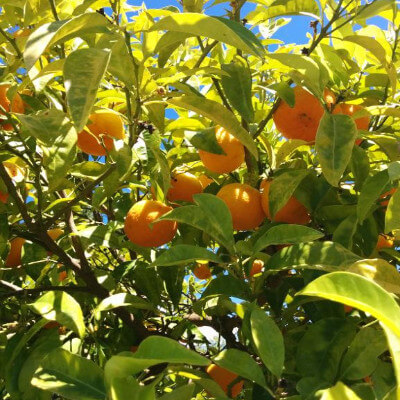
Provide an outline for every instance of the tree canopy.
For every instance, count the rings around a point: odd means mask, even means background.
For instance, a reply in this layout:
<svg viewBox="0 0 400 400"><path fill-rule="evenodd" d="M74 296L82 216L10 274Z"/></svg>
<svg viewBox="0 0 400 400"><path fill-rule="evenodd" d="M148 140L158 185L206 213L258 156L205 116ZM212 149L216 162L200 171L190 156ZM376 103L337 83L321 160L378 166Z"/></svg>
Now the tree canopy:
<svg viewBox="0 0 400 400"><path fill-rule="evenodd" d="M395 0L232 0L182 0L179 7L149 8L119 0L0 0L0 397L4 399L139 400L264 399L400 400L400 277L397 269L400 258L400 125L399 121L400 9ZM283 43L273 35L299 14L310 17L307 45L299 44L295 32L291 42ZM223 16L213 16L213 6L223 4Z"/></svg>

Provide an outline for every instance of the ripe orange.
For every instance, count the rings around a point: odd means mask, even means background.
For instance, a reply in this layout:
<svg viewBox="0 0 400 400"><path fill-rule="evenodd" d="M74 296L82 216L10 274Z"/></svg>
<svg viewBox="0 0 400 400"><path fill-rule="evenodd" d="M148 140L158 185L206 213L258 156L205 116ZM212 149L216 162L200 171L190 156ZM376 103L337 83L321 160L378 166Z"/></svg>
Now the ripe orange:
<svg viewBox="0 0 400 400"><path fill-rule="evenodd" d="M261 203L261 196L258 190L246 184L234 183L223 186L216 195L225 202L229 209L232 216L233 224L233 228L236 230L252 230L259 226L265 218Z"/></svg>
<svg viewBox="0 0 400 400"><path fill-rule="evenodd" d="M261 260L257 259L253 261L252 266L249 273L249 277L253 277L253 276L258 274L261 273L264 265L264 262Z"/></svg>
<svg viewBox="0 0 400 400"><path fill-rule="evenodd" d="M174 221L159 221L150 226L151 223L163 215L172 210L172 208L158 201L150 200L142 200L133 205L126 216L124 229L127 236L131 242L137 245L145 247L158 247L171 241L175 235L177 230L177 223Z"/></svg>
<svg viewBox="0 0 400 400"><path fill-rule="evenodd" d="M222 174L223 173L228 173L238 168L244 161L245 156L244 147L241 142L223 128L219 127L216 132L216 140L226 154L216 154L204 151L205 150L199 150L199 155L202 162L206 168L213 172Z"/></svg>
<svg viewBox="0 0 400 400"><path fill-rule="evenodd" d="M394 246L394 244L393 240L384 235L380 234L378 237L376 248L378 251L385 248L390 248Z"/></svg>
<svg viewBox="0 0 400 400"><path fill-rule="evenodd" d="M8 200L9 196L9 194L5 192L0 191L0 202L4 204L6 204Z"/></svg>
<svg viewBox="0 0 400 400"><path fill-rule="evenodd" d="M59 274L58 278L59 282L62 282L67 278L68 274L67 276L67 271L61 271Z"/></svg>
<svg viewBox="0 0 400 400"><path fill-rule="evenodd" d="M47 233L51 238L51 239L55 241L65 232L62 229L58 228L54 228L47 231Z"/></svg>
<svg viewBox="0 0 400 400"><path fill-rule="evenodd" d="M208 265L208 262L204 263L202 263L198 262L196 267L194 268L193 273L198 279L203 280L210 279L212 275L210 269Z"/></svg>
<svg viewBox="0 0 400 400"><path fill-rule="evenodd" d="M60 324L56 321L52 321L48 322L46 325L45 324L43 328L48 330L56 328L59 328L60 326Z"/></svg>
<svg viewBox="0 0 400 400"><path fill-rule="evenodd" d="M293 196L291 196L286 204L275 214L274 221L280 222L284 222L292 224L296 224L305 225L310 222L310 216L306 208ZM263 209L268 218L271 219L271 216L269 210L269 191L271 180L264 180L261 184L261 200Z"/></svg>
<svg viewBox="0 0 400 400"><path fill-rule="evenodd" d="M324 109L317 97L312 94L300 86L294 87L295 103L293 109L282 99L273 115L273 120L278 131L287 139L301 139L310 142L315 140L320 120L324 113ZM335 102L335 97L333 93L327 89L324 90L324 100L329 106Z"/></svg>
<svg viewBox="0 0 400 400"><path fill-rule="evenodd" d="M14 97L11 103L6 94L11 86L10 84L0 84L0 104L5 110L7 112L24 113L25 109L23 101L19 94L17 92ZM13 126L9 123L5 122L4 123L2 119L0 123L3 129L8 131L13 130ZM0 111L0 116L5 114Z"/></svg>
<svg viewBox="0 0 400 400"><path fill-rule="evenodd" d="M386 208L390 200L390 197L396 192L397 188L392 188L392 189L384 193L380 196L381 199L385 199L379 203Z"/></svg>
<svg viewBox="0 0 400 400"><path fill-rule="evenodd" d="M77 146L85 153L95 156L103 156L107 154L107 152L113 149L113 139L123 139L125 134L123 120L119 114L111 110L98 110L89 116L89 121L87 127L88 130L81 131L78 135Z"/></svg>
<svg viewBox="0 0 400 400"><path fill-rule="evenodd" d="M13 38L21 38L26 37L30 35L32 31L30 28L21 28L23 29L19 29L13 33Z"/></svg>
<svg viewBox="0 0 400 400"><path fill-rule="evenodd" d="M228 387L238 376L238 375L230 371L215 364L212 364L208 366L206 371L209 375L221 388L228 395ZM238 396L242 390L244 382L240 381L233 385L231 389L231 397L234 398Z"/></svg>
<svg viewBox="0 0 400 400"><path fill-rule="evenodd" d="M19 182L23 181L25 177L25 174L24 169L14 163L6 161L4 161L3 164L8 174L12 179L15 182ZM0 202L5 203L3 204L7 203L9 197L9 193L0 191Z"/></svg>
<svg viewBox="0 0 400 400"><path fill-rule="evenodd" d="M176 172L171 180L171 186L167 193L167 199L170 201L180 201L193 202L193 195L203 192L203 187L199 180L196 176L186 172L184 173Z"/></svg>
<svg viewBox="0 0 400 400"><path fill-rule="evenodd" d="M11 245L8 255L5 262L5 266L11 268L20 266L21 264L22 248L25 242L25 239L18 237L16 237L10 241L10 245Z"/></svg>
<svg viewBox="0 0 400 400"><path fill-rule="evenodd" d="M210 184L214 182L213 179L212 179L207 176L203 174L198 178L204 190L209 184Z"/></svg>
<svg viewBox="0 0 400 400"><path fill-rule="evenodd" d="M351 312L353 309L353 307L346 305L344 305L344 311L346 314Z"/></svg>

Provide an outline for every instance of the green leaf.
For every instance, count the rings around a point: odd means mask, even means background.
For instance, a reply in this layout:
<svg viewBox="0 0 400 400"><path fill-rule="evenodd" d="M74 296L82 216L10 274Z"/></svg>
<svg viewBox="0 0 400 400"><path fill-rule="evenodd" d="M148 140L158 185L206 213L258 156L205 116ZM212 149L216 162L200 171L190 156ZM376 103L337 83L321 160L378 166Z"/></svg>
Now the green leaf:
<svg viewBox="0 0 400 400"><path fill-rule="evenodd" d="M43 151L43 164L47 172L49 183L49 190L55 190L63 182L71 167L75 158L76 150L77 133L65 114L58 110L52 109L50 110L42 111L34 115L25 115L19 114L18 116L25 131L37 138Z"/></svg>
<svg viewBox="0 0 400 400"><path fill-rule="evenodd" d="M391 82L393 92L396 92L397 78L396 69L391 61L390 57L386 52L385 48L379 43L379 41L372 37L360 35L351 35L343 38L343 40L352 42L366 49L382 64L385 69L388 76Z"/></svg>
<svg viewBox="0 0 400 400"><path fill-rule="evenodd" d="M82 310L79 303L70 295L68 293L60 291L49 291L34 302L29 305L32 310L46 319L52 321L56 321L61 325L63 325L75 332L82 338L85 334L85 325Z"/></svg>
<svg viewBox="0 0 400 400"><path fill-rule="evenodd" d="M325 112L324 116L322 117L317 131L315 147L323 173L327 181L333 186L337 186L346 168L350 161L354 144L357 134L357 128L353 119L347 115L341 114L333 115L329 113Z"/></svg>
<svg viewBox="0 0 400 400"><path fill-rule="evenodd" d="M350 163L350 167L354 177L355 183L355 189L358 190L363 186L364 181L368 178L370 167L368 155L366 151L359 146L354 146L352 151L352 155Z"/></svg>
<svg viewBox="0 0 400 400"><path fill-rule="evenodd" d="M242 377L254 382L263 387L266 387L266 383L263 372L260 367L253 359L249 354L239 350L235 349L229 349L223 351L216 356L213 360L213 362L221 367L233 372Z"/></svg>
<svg viewBox="0 0 400 400"><path fill-rule="evenodd" d="M195 384L186 384L182 386L175 389L171 392L164 395L159 398L159 400L191 400L193 397L193 393L195 388Z"/></svg>
<svg viewBox="0 0 400 400"><path fill-rule="evenodd" d="M285 348L282 334L278 327L272 318L267 315L262 309L252 310L250 318L251 331L254 344L259 355L264 364L276 377L280 377L283 369L285 357Z"/></svg>
<svg viewBox="0 0 400 400"><path fill-rule="evenodd" d="M193 146L197 149L202 150L216 154L226 154L218 143L216 139L215 132L215 127L213 127L208 129L197 132L185 131L185 135Z"/></svg>
<svg viewBox="0 0 400 400"><path fill-rule="evenodd" d="M392 356L394 372L395 372L397 383L395 389L394 388L395 394L389 398L385 397L385 400L394 399L398 399L400 396L400 336L394 332L390 330L391 329L381 322L381 325L385 333L391 355Z"/></svg>
<svg viewBox="0 0 400 400"><path fill-rule="evenodd" d="M375 259L371 259L361 260L356 262L348 267L347 270L349 272L356 273L365 277L373 281L383 287L386 291L400 295L400 275L395 267L388 262L382 259L377 258Z"/></svg>
<svg viewBox="0 0 400 400"><path fill-rule="evenodd" d="M253 247L253 252L256 253L271 245L288 244L295 244L305 242L310 242L322 238L324 234L311 228L305 226L292 224L287 224L283 225L279 225L271 227L267 232L258 238Z"/></svg>
<svg viewBox="0 0 400 400"><path fill-rule="evenodd" d="M301 80L308 87L317 95L322 95L323 88L320 81L320 69L317 63L309 57L302 55L290 53L268 53L267 56L272 59L277 61L287 67L293 70L297 73L300 74Z"/></svg>
<svg viewBox="0 0 400 400"><path fill-rule="evenodd" d="M183 245L176 245L167 250L160 254L157 258L152 264L154 266L167 266L180 264L198 260L203 260L212 261L217 263L221 263L222 261L218 256L211 251L197 246L189 245L181 244Z"/></svg>
<svg viewBox="0 0 400 400"><path fill-rule="evenodd" d="M224 202L216 196L209 194L203 193L194 195L194 200L197 205L182 206L171 211L160 218L160 220L172 220L193 226L207 233L230 251L233 251L234 241L233 234L232 219L228 208Z"/></svg>
<svg viewBox="0 0 400 400"><path fill-rule="evenodd" d="M153 365L164 363L183 364L206 366L210 364L209 360L193 351L186 348L176 341L166 337L158 336L150 336L142 341L137 351L134 354L126 352L113 357L105 364L105 374L106 382L110 382L116 377L123 378L137 373Z"/></svg>
<svg viewBox="0 0 400 400"><path fill-rule="evenodd" d="M52 351L62 345L59 334L57 330L52 329L44 332L35 342L33 348L25 359L23 366L21 368L18 379L18 383L19 389L23 392L27 392L32 389L31 380L35 372L38 368L43 359Z"/></svg>
<svg viewBox="0 0 400 400"><path fill-rule="evenodd" d="M155 383L157 383L157 380L149 385L141 385L135 378L128 376L123 378L115 377L109 385L110 400L155 400Z"/></svg>
<svg viewBox="0 0 400 400"><path fill-rule="evenodd" d="M25 64L28 71L34 66L36 62L47 48L54 44L59 43L77 36L80 36L88 33L103 32L107 32L110 25L107 19L98 13L85 13L69 20L57 21L45 24L36 29L29 37L25 46L24 57Z"/></svg>
<svg viewBox="0 0 400 400"><path fill-rule="evenodd" d="M93 312L97 319L100 319L100 313L104 311L108 311L120 307L130 307L136 309L150 310L154 311L155 307L150 303L146 300L138 296L133 295L126 293L117 293L106 298L102 300L100 304L96 308Z"/></svg>
<svg viewBox="0 0 400 400"><path fill-rule="evenodd" d="M336 385L328 389L322 390L318 392L320 396L320 400L339 400L337 399L344 400L363 400L355 394L355 392L341 382L338 382Z"/></svg>
<svg viewBox="0 0 400 400"><path fill-rule="evenodd" d="M289 140L284 142L279 148L276 154L276 158L275 162L277 167L281 165L284 161L293 151L302 146L308 144L306 141L298 139L293 139L295 140Z"/></svg>
<svg viewBox="0 0 400 400"><path fill-rule="evenodd" d="M169 165L164 153L161 150L161 136L157 133L150 134L146 132L143 136L145 142L149 157L148 161L151 168L153 174L160 176L162 181L162 188L164 193L168 193L167 192L171 184L171 178Z"/></svg>
<svg viewBox="0 0 400 400"><path fill-rule="evenodd" d="M356 333L356 325L346 319L332 318L324 318L309 326L299 343L297 349L296 362L297 370L304 376L314 376L318 377L323 381L333 383L337 374L343 354L354 337Z"/></svg>
<svg viewBox="0 0 400 400"><path fill-rule="evenodd" d="M196 36L205 36L227 44L256 56L262 56L264 52L263 47L254 34L248 30L240 23L223 18L217 17L213 17L198 13L181 13L165 17L151 27L149 31L158 31L163 30L186 33Z"/></svg>
<svg viewBox="0 0 400 400"><path fill-rule="evenodd" d="M313 296L324 298L351 306L359 309L370 314L383 323L396 335L400 336L400 309L393 297L386 291L378 285L370 280L357 274L346 272L334 272L322 276L313 281L296 295Z"/></svg>
<svg viewBox="0 0 400 400"><path fill-rule="evenodd" d="M167 63L171 55L180 45L185 43L186 39L194 35L191 34L183 34L182 32L178 32L170 31L172 32L167 32L163 35L161 37L157 44L155 49L155 53L158 53L158 60L157 58L158 65L161 69Z"/></svg>
<svg viewBox="0 0 400 400"><path fill-rule="evenodd" d="M251 136L241 125L233 113L218 102L197 96L193 95L186 95L181 97L168 99L168 103L178 107L193 111L208 118L217 124L225 128L228 132L234 136L258 159L258 154L257 147Z"/></svg>
<svg viewBox="0 0 400 400"><path fill-rule="evenodd" d="M333 242L326 241L324 242L318 242L301 244L289 246L274 254L267 262L267 268L276 269L290 268L298 267L298 268L310 266L318 267L324 269L338 269L338 267L349 265L361 259L360 257L345 248L341 245Z"/></svg>
<svg viewBox="0 0 400 400"><path fill-rule="evenodd" d="M226 295L230 297L235 297L239 298L246 299L249 295L248 285L241 279L236 278L231 275L220 275L214 279L212 279L210 283L202 294L202 298L217 294L221 294Z"/></svg>
<svg viewBox="0 0 400 400"><path fill-rule="evenodd" d="M287 103L290 107L294 107L295 103L295 96L293 87L289 86L285 81L280 81L280 82L269 85L268 88L269 88L276 91L281 99ZM300 141L306 144L307 142L305 141ZM283 146L288 143L287 141Z"/></svg>
<svg viewBox="0 0 400 400"><path fill-rule="evenodd" d="M388 171L384 170L377 173L371 177L367 178L362 187L358 201L357 206L357 215L359 222L363 222L366 217L377 200L389 182L389 178Z"/></svg>
<svg viewBox="0 0 400 400"><path fill-rule="evenodd" d="M81 163L77 163L73 165L70 171L71 175L78 178L90 180L95 180L101 176L108 169L107 165L102 163L91 161L85 161Z"/></svg>
<svg viewBox="0 0 400 400"><path fill-rule="evenodd" d="M304 169L297 170L290 170L281 174L272 180L269 190L269 209L272 219L277 212L285 206L289 199L293 194L298 186L304 178L308 175L309 171Z"/></svg>
<svg viewBox="0 0 400 400"><path fill-rule="evenodd" d="M110 51L91 48L79 49L69 54L66 59L63 72L69 111L77 131L80 132L86 125L96 99L98 89L101 81L107 68L111 55Z"/></svg>
<svg viewBox="0 0 400 400"><path fill-rule="evenodd" d="M243 58L238 56L229 64L222 64L221 66L222 70L228 73L228 76L222 75L221 80L222 86L229 102L248 123L253 122L254 118L254 111L252 103L252 79L251 72L247 63Z"/></svg>
<svg viewBox="0 0 400 400"><path fill-rule="evenodd" d="M287 15L304 15L311 16L315 18L319 19L319 8L317 3L313 0L288 0L284 2L280 0L256 0L255 2L266 7L260 7L261 15L257 20L266 20L277 17ZM247 18L251 20L251 13Z"/></svg>
<svg viewBox="0 0 400 400"><path fill-rule="evenodd" d="M378 357L387 349L387 345L385 337L382 331L380 330L369 327L362 327L354 339L344 357L341 366L340 378L351 380L358 380L363 378L372 374L377 365Z"/></svg>
<svg viewBox="0 0 400 400"><path fill-rule="evenodd" d="M385 215L385 233L389 233L395 230L400 230L400 191L398 188L390 198Z"/></svg>
<svg viewBox="0 0 400 400"><path fill-rule="evenodd" d="M87 359L71 353L63 349L56 349L49 354L41 363L39 368L36 371L31 383L38 388L58 394L72 400L104 400L106 396L103 379L103 371L93 362Z"/></svg>
<svg viewBox="0 0 400 400"><path fill-rule="evenodd" d="M353 237L356 232L357 226L357 216L354 214L352 214L347 217L338 225L333 234L332 241L338 243L347 248L351 250L353 243Z"/></svg>

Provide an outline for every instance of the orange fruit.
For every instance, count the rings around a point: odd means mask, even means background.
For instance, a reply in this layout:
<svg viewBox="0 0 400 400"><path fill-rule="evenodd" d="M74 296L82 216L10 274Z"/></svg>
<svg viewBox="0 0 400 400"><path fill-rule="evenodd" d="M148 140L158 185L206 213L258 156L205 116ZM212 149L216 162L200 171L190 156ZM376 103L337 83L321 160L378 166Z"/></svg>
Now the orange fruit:
<svg viewBox="0 0 400 400"><path fill-rule="evenodd" d="M226 154L215 154L203 150L199 150L199 155L202 162L206 168L213 172L222 174L223 173L228 173L238 168L244 162L245 154L244 147L240 141L220 126L216 132L216 140L225 153Z"/></svg>
<svg viewBox="0 0 400 400"><path fill-rule="evenodd" d="M264 262L261 260L257 259L253 261L252 266L249 273L249 277L253 277L253 276L258 274L261 273L264 265Z"/></svg>
<svg viewBox="0 0 400 400"><path fill-rule="evenodd" d="M114 148L113 139L123 139L125 134L123 120L119 114L110 110L98 110L89 116L87 128L79 133L78 136L77 145L79 149L88 154L95 156L104 156Z"/></svg>
<svg viewBox="0 0 400 400"><path fill-rule="evenodd" d="M391 248L395 245L394 244L393 240L384 235L379 234L377 243L376 247L376 251L377 249L378 251L385 248Z"/></svg>
<svg viewBox="0 0 400 400"><path fill-rule="evenodd" d="M228 387L236 378L237 380L238 375L230 371L215 364L212 364L208 366L206 371L211 378L219 385L224 392L228 395ZM238 396L242 390L244 382L240 381L233 385L231 389L231 397L234 398Z"/></svg>
<svg viewBox="0 0 400 400"><path fill-rule="evenodd" d="M204 189L210 184L214 182L213 179L212 179L207 176L203 174L201 175L200 175L198 179L202 185L203 189Z"/></svg>
<svg viewBox="0 0 400 400"><path fill-rule="evenodd" d="M13 33L13 38L21 38L26 37L30 35L32 31L30 28L21 28L23 29L19 29Z"/></svg>
<svg viewBox="0 0 400 400"><path fill-rule="evenodd" d="M177 230L177 223L174 221L168 221L166 220L157 222L151 225L149 225L163 215L172 210L172 208L158 201L152 200L141 200L133 205L126 216L124 228L126 235L131 242L137 245L145 247L158 247L171 241L175 235Z"/></svg>
<svg viewBox="0 0 400 400"><path fill-rule="evenodd" d="M16 237L10 241L10 245L11 245L8 255L5 262L5 266L10 268L15 267L21 266L22 247L25 243L25 239L18 237Z"/></svg>
<svg viewBox="0 0 400 400"><path fill-rule="evenodd" d="M212 275L210 269L208 265L208 262L204 263L202 263L198 262L196 267L194 268L193 273L196 277L197 278L201 280L205 280L210 279Z"/></svg>
<svg viewBox="0 0 400 400"><path fill-rule="evenodd" d="M310 222L310 216L306 208L293 196L291 196L286 204L275 214L274 221L280 222L284 222L292 224L296 224L305 225ZM271 219L271 216L269 210L269 190L272 180L264 180L261 184L261 200L263 209L268 218Z"/></svg>
<svg viewBox="0 0 400 400"><path fill-rule="evenodd" d="M388 204L390 200L390 197L396 192L397 188L392 188L392 189L384 193L380 196L380 198L385 200L381 201L381 205L386 207Z"/></svg>
<svg viewBox="0 0 400 400"><path fill-rule="evenodd" d="M50 236L52 240L56 241L64 232L62 229L58 228L54 228L47 231L48 235Z"/></svg>
<svg viewBox="0 0 400 400"><path fill-rule="evenodd" d="M0 84L0 104L5 110L7 112L24 113L25 109L23 101L19 94L17 92L14 97L11 103L6 94L11 86L10 84ZM2 125L2 129L9 131L13 129L13 125L9 123L1 120L0 124ZM0 111L0 116L5 114Z"/></svg>
<svg viewBox="0 0 400 400"><path fill-rule="evenodd" d="M293 109L282 99L273 115L273 120L278 131L287 139L301 139L310 142L315 140L320 120L324 113L324 109L318 98L300 86L294 87L295 103ZM324 90L324 100L329 106L335 102L335 97L333 93L327 89Z"/></svg>
<svg viewBox="0 0 400 400"><path fill-rule="evenodd" d="M0 191L0 202L6 204L8 200L9 194L5 192Z"/></svg>
<svg viewBox="0 0 400 400"><path fill-rule="evenodd" d="M346 305L344 305L344 311L346 314L351 312L353 309L353 307Z"/></svg>
<svg viewBox="0 0 400 400"><path fill-rule="evenodd" d="M3 164L9 176L16 182L20 182L24 179L25 175L24 171L22 168L15 164L4 160ZM9 194L5 192L0 191L0 202L4 203L4 204L8 202Z"/></svg>
<svg viewBox="0 0 400 400"><path fill-rule="evenodd" d="M67 278L68 274L67 276L67 271L61 271L59 274L58 278L59 282L62 282Z"/></svg>
<svg viewBox="0 0 400 400"><path fill-rule="evenodd" d="M261 203L261 196L258 190L246 184L234 183L223 186L216 196L223 200L228 207L232 216L233 226L234 230L252 230L259 226L265 218Z"/></svg>
<svg viewBox="0 0 400 400"><path fill-rule="evenodd" d="M46 325L45 324L43 328L48 330L50 329L59 328L60 326L60 324L56 321L52 321L48 322Z"/></svg>
<svg viewBox="0 0 400 400"><path fill-rule="evenodd" d="M170 201L180 201L193 202L193 195L199 193L203 192L203 187L198 178L191 174L186 172L182 173L180 172L176 172L171 180L171 186L167 193L167 199Z"/></svg>

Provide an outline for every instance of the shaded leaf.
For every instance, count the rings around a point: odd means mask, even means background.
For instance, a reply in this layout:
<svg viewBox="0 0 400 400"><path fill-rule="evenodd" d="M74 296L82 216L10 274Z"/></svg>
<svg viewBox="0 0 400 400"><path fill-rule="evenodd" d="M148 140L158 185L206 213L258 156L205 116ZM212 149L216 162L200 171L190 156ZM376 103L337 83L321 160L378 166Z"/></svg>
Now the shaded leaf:
<svg viewBox="0 0 400 400"><path fill-rule="evenodd" d="M396 335L400 336L400 308L392 296L377 284L366 278L356 274L347 272L333 272L322 276L313 281L296 295L313 296L330 299L329 300L339 302L359 309L368 313L386 325Z"/></svg>
<svg viewBox="0 0 400 400"><path fill-rule="evenodd" d="M181 244L183 245L175 245L162 253L157 258L151 265L158 266L165 266L174 265L191 262L191 261L202 260L212 261L217 263L221 263L222 261L218 256L211 251L197 246L189 245Z"/></svg>
<svg viewBox="0 0 400 400"><path fill-rule="evenodd" d="M327 181L333 186L337 186L346 168L350 161L354 144L357 134L357 128L353 119L347 115L341 114L333 115L329 113L325 113L320 122L317 133L315 147L323 173Z"/></svg>
<svg viewBox="0 0 400 400"><path fill-rule="evenodd" d="M275 376L280 377L283 369L285 356L284 358L285 351L282 333L280 331L273 319L266 314L263 310L255 310L251 312L250 321L252 335L254 343L258 353L264 364Z"/></svg>

